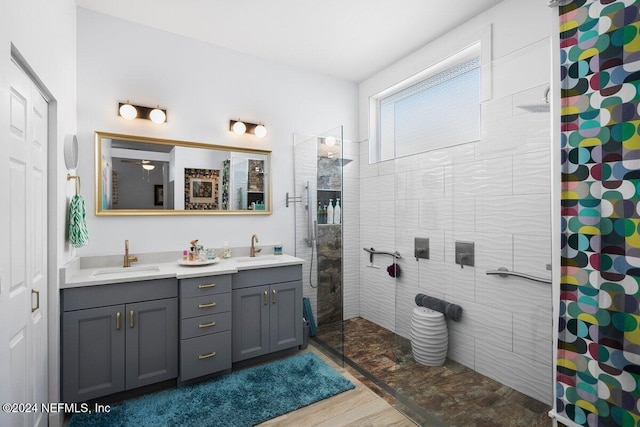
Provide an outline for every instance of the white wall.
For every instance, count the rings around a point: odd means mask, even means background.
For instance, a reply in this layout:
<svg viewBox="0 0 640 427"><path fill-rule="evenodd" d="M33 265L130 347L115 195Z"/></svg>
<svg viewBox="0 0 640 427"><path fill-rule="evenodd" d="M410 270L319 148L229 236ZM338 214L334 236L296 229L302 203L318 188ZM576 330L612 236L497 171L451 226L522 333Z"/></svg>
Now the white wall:
<svg viewBox="0 0 640 427"><path fill-rule="evenodd" d="M54 98L50 105L49 124L50 129L48 150L49 154L48 168L49 192L49 258L48 262L49 294L47 307L49 320L49 340L50 354L49 363L50 384L49 401L59 402L57 367L58 363L58 310L59 302L57 297L59 286L57 269L70 258L71 253L64 239L67 203L74 190L74 183L67 183L63 158L62 143L66 133L75 133L76 129L76 34L75 29L76 7L74 0L10 0L0 2L0 97L3 101L0 105L0 125L8 129L7 99L9 83L7 79L11 59L11 45L13 44L38 82ZM6 254L9 239L3 238L0 255ZM51 424L57 423L53 415Z"/></svg>
<svg viewBox="0 0 640 427"><path fill-rule="evenodd" d="M360 84L360 134L364 140L368 134L369 97L425 68L477 40L491 28L492 56L483 58L483 75L493 77L483 82L487 101L482 103L482 141L369 165L368 140L361 143L360 246L386 250L396 249L404 256L401 261L402 277L394 281L385 271L390 259L377 260L381 270L366 268L368 253L360 254L360 315L408 338L415 294L424 293L461 305L464 311L461 322L449 321L449 357L550 405L552 397L552 337L551 286L519 279L488 276L484 272L500 267L549 278L545 265L551 263L550 216L550 113L527 113L516 105L539 103L549 82L550 56L549 12L545 3L525 0L507 0ZM460 268L453 258L455 240L475 241L475 267ZM413 237L428 237L430 241L430 259L417 262L413 256Z"/></svg>
<svg viewBox="0 0 640 427"><path fill-rule="evenodd" d="M97 217L91 213L94 195L93 185L84 185L84 196L90 208L88 217L89 245L78 250L78 255L118 254L122 252L124 239L129 239L132 253L183 249L190 239L197 238L206 246L221 246L225 240L232 246L249 246L252 233L258 234L261 243L283 242L285 253L294 253L294 209L285 207L285 192L293 192L293 131L317 134L340 125L345 125L345 138L354 139L357 134L357 84L274 63L79 8L78 13L78 115L80 154L79 172L84 183L92 183L94 179L93 134L94 130L272 150L273 214L267 216ZM167 109L168 122L159 126L145 120L127 121L117 116L117 103L128 100L139 105L152 106L157 104ZM250 135L238 136L228 131L229 119L238 119L266 123L269 134L262 140Z"/></svg>

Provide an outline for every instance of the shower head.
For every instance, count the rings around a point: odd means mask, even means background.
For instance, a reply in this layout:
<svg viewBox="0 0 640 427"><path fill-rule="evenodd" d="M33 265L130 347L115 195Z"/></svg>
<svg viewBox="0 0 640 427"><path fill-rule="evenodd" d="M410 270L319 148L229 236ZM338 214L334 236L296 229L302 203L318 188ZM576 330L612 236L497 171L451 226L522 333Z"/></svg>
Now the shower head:
<svg viewBox="0 0 640 427"><path fill-rule="evenodd" d="M549 104L531 104L527 105L518 105L517 107L529 112L534 113L550 112L550 108Z"/></svg>
<svg viewBox="0 0 640 427"><path fill-rule="evenodd" d="M347 159L340 157L333 157L338 154L340 153L332 152L328 152L327 151L326 156L321 156L327 159L337 163L339 162L341 167L343 167L349 163L352 162L352 159Z"/></svg>
<svg viewBox="0 0 640 427"><path fill-rule="evenodd" d="M339 166L343 167L353 161L351 160L353 159L348 159L340 157L337 157L327 156L326 159L334 163L339 164Z"/></svg>
<svg viewBox="0 0 640 427"><path fill-rule="evenodd" d="M349 163L352 162L352 159L338 158L334 158L336 159L332 159L336 162L339 162L341 167L343 167Z"/></svg>
<svg viewBox="0 0 640 427"><path fill-rule="evenodd" d="M542 100L542 103L538 104L534 104L518 105L517 107L529 112L535 113L548 112L550 111L549 97L550 89L549 85L544 92L544 96Z"/></svg>

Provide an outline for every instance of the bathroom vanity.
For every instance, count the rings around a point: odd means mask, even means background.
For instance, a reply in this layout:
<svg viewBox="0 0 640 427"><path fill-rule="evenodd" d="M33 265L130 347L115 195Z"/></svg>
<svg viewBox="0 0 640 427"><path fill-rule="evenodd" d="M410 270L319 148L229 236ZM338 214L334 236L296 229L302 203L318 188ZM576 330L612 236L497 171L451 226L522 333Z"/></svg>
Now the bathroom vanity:
<svg viewBox="0 0 640 427"><path fill-rule="evenodd" d="M126 282L109 285L83 287L64 290L62 294L62 377L62 394L65 402L79 402L177 377L178 345L178 297L176 279L158 279L139 282Z"/></svg>
<svg viewBox="0 0 640 427"><path fill-rule="evenodd" d="M301 322L291 321L291 319L302 319L302 279L300 266L290 266L277 268L241 271L234 275L232 296L233 306L233 341L232 346L233 362L240 361L285 349L301 344Z"/></svg>
<svg viewBox="0 0 640 427"><path fill-rule="evenodd" d="M67 269L61 294L62 328L62 399L66 402L81 402L176 378L179 383L232 369L232 363L296 347L302 344L302 259L283 255L272 257L257 257L253 260L230 258L205 267L183 267L174 262L156 263L153 267L135 266L131 270L78 268L78 264Z"/></svg>
<svg viewBox="0 0 640 427"><path fill-rule="evenodd" d="M180 379L184 381L220 371L231 369L231 287L232 275L227 275L199 277L180 280Z"/></svg>

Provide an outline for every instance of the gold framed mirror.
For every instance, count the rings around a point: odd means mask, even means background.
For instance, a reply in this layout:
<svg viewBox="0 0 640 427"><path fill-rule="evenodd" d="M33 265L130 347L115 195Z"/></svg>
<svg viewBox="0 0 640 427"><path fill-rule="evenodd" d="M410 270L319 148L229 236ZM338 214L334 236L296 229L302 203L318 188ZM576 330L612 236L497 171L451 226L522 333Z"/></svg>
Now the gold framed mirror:
<svg viewBox="0 0 640 427"><path fill-rule="evenodd" d="M194 142L128 135L95 131L95 211L97 216L128 215L259 215L272 214L270 171L270 150L265 150L231 147Z"/></svg>

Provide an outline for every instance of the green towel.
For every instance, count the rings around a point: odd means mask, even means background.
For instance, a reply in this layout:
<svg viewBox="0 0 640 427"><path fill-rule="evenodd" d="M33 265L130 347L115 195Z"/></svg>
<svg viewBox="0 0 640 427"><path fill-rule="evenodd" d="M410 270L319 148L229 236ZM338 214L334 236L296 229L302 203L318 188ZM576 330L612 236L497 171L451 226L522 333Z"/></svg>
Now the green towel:
<svg viewBox="0 0 640 427"><path fill-rule="evenodd" d="M88 242L88 233L86 221L86 216L84 199L80 195L76 194L72 199L69 206L69 236L68 234L69 241L73 246L78 247L85 246Z"/></svg>

